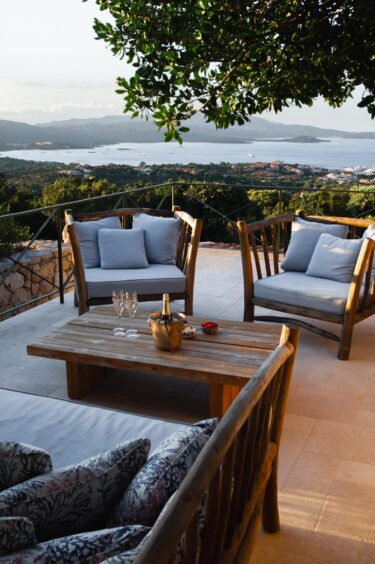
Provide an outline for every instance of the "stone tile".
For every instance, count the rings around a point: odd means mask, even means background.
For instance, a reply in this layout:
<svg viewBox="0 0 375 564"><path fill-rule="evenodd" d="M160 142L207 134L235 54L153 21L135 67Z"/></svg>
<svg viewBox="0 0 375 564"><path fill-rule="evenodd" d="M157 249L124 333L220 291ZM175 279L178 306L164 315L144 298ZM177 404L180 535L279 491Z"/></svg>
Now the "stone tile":
<svg viewBox="0 0 375 564"><path fill-rule="evenodd" d="M316 419L308 417L301 415L296 415L292 413L287 412L284 419L284 429L287 429L304 433L310 433L315 423Z"/></svg>
<svg viewBox="0 0 375 564"><path fill-rule="evenodd" d="M314 559L333 564L357 564L359 557L361 546L361 541L343 536L333 535L326 532L319 532L308 530L298 526L290 526L283 521L284 514L281 514L282 524L281 532L274 534L261 534L259 540L259 546L265 547L281 551L290 552L294 555L307 559Z"/></svg>
<svg viewBox="0 0 375 564"><path fill-rule="evenodd" d="M312 453L321 456L331 456L340 458L344 458L349 461L360 462L368 464L375 464L375 449L374 432L372 428L345 423L339 423L332 421L318 420L315 425L305 445L305 452Z"/></svg>
<svg viewBox="0 0 375 564"><path fill-rule="evenodd" d="M291 471L298 458L301 453L308 438L308 433L304 433L284 428L280 446L279 467L279 484L282 485Z"/></svg>
<svg viewBox="0 0 375 564"><path fill-rule="evenodd" d="M283 551L267 547L261 545L257 545L251 559L251 564L321 564L329 561L324 560L309 558L305 556L298 555L291 552Z"/></svg>
<svg viewBox="0 0 375 564"><path fill-rule="evenodd" d="M363 542L361 548L359 556L359 564L374 564L375 560L375 543L371 542Z"/></svg>
<svg viewBox="0 0 375 564"><path fill-rule="evenodd" d="M288 412L297 415L303 415L307 417L337 421L345 423L348 419L354 419L360 406L360 398L353 394L341 393L335 392L327 393L327 390L310 387L300 387L290 400L288 404Z"/></svg>
<svg viewBox="0 0 375 564"><path fill-rule="evenodd" d="M363 425L367 427L371 427L375 429L375 410L373 411L359 410L356 415L355 420L354 422L359 425Z"/></svg>
<svg viewBox="0 0 375 564"><path fill-rule="evenodd" d="M332 482L327 499L316 527L317 531L338 536L365 540L375 543L375 465L365 464L342 460L336 479Z"/></svg>

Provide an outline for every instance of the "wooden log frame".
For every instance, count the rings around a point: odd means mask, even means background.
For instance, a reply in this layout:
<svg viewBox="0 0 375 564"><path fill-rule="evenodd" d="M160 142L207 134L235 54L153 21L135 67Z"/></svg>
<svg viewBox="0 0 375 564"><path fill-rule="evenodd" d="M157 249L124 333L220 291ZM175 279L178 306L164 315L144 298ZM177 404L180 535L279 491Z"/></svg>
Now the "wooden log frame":
<svg viewBox="0 0 375 564"><path fill-rule="evenodd" d="M153 528L142 550L134 560L134 564L167 564L172 561L178 544L183 539L184 563L217 564L248 563L255 544L260 520L266 532L276 532L280 528L277 497L277 475L279 447L290 381L292 375L299 334L299 330L291 329L284 325L279 346L272 353L236 398L200 454L164 513ZM205 514L203 526L199 517L200 508L205 505Z"/></svg>
<svg viewBox="0 0 375 564"><path fill-rule="evenodd" d="M72 210L65 210L66 232L71 251L75 277L76 290L75 295L75 302L78 306L80 315L87 312L92 305L108 304L112 302L112 295L105 298L90 298L88 294L83 260L75 227L75 221L91 221L109 217L119 217L123 228L130 227L132 217L137 213L145 213L150 215L166 217L179 217L181 221L181 230L176 252L176 265L186 276L186 287L185 292L170 294L170 300L185 299L185 312L188 316L193 314L193 296L196 261L202 226L202 220L194 218L176 206L171 211L146 208L128 208L116 209L104 212L82 213L73 214ZM138 295L139 301L153 301L162 299L162 294Z"/></svg>
<svg viewBox="0 0 375 564"><path fill-rule="evenodd" d="M265 278L279 273L279 248L285 254L290 239L291 223L297 216L309 221L330 224L339 224L348 226L350 237L355 238L359 228L363 230L371 225L375 225L375 220L328 216L304 215L303 211L299 210L294 214L283 215L258 222L250 224L240 220L237 224L241 249L244 285L244 321L267 321L287 323L292 326L303 327L323 336L339 342L338 353L338 358L345 361L349 358L354 325L375 313L375 281L372 277L372 270L375 248L375 241L368 239L364 240L355 268L348 295L344 315L336 315L296 305L285 304L280 302L256 298L254 294L254 282L258 279ZM294 318L274 316L254 316L254 310L255 306L334 323L341 325L341 335L338 336L319 327ZM362 298L361 293L362 283L363 287Z"/></svg>

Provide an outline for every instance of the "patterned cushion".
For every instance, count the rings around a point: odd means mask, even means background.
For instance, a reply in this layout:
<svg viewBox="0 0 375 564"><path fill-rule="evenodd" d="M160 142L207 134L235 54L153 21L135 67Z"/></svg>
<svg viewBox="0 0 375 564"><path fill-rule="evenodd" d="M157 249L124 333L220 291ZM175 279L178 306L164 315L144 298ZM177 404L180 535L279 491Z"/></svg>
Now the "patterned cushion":
<svg viewBox="0 0 375 564"><path fill-rule="evenodd" d="M185 476L217 425L217 418L200 422L188 428L176 432L162 442L160 446L153 452L146 464L137 474L110 515L108 525L113 526L135 523L146 525L152 525L155 521L168 500L177 489Z"/></svg>
<svg viewBox="0 0 375 564"><path fill-rule="evenodd" d="M0 514L5 516L20 515L29 517L34 523L38 540L45 540L59 536L100 528L101 521L147 459L151 441L147 439L138 439L124 443L102 455L87 460L76 466L70 466L12 487L0 494Z"/></svg>
<svg viewBox="0 0 375 564"><path fill-rule="evenodd" d="M52 471L52 464L50 455L46 451L30 445L4 440L0 440L0 491L36 476Z"/></svg>
<svg viewBox="0 0 375 564"><path fill-rule="evenodd" d="M0 555L7 554L7 553L35 546L37 541L33 524L28 518L22 517L0 517Z"/></svg>
<svg viewBox="0 0 375 564"><path fill-rule="evenodd" d="M94 564L104 561L108 557L112 556L124 551L128 551L137 546L150 529L146 527L134 525L117 528L98 530L60 538L39 544L35 548L25 551L15 553L5 558L0 560L1 564L31 564L35 563L42 564L73 564L77 563Z"/></svg>

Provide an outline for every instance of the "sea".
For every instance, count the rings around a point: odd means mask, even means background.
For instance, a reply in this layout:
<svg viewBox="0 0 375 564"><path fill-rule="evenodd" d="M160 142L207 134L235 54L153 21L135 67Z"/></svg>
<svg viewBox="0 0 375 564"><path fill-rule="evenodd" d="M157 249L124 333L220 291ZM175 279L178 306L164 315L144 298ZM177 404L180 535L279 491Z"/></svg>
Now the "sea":
<svg viewBox="0 0 375 564"><path fill-rule="evenodd" d="M181 145L174 143L123 143L86 149L42 150L21 150L0 152L0 157L9 157L35 161L58 162L67 164L74 163L93 165L101 165L110 163L136 166L142 161L148 165L198 163L196 164L242 163L282 161L289 164L299 164L312 165L334 170L349 167L375 167L375 139L355 139L332 138L320 143L294 143L275 140L271 141L256 141L249 143L231 144L225 143L186 142Z"/></svg>

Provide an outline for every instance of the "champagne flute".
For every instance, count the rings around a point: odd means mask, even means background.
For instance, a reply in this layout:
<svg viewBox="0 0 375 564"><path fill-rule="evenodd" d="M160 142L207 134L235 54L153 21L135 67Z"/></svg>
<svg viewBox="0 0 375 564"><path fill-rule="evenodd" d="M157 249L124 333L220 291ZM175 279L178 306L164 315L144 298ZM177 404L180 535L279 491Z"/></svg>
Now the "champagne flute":
<svg viewBox="0 0 375 564"><path fill-rule="evenodd" d="M131 328L126 331L126 336L129 338L138 338L138 331L134 327L134 320L138 305L138 300L136 291L131 292L126 292L125 297L125 306L129 314L131 322Z"/></svg>
<svg viewBox="0 0 375 564"><path fill-rule="evenodd" d="M113 334L116 336L126 336L126 329L122 327L121 321L121 317L124 311L125 305L125 298L123 290L113 290L112 295L112 300L114 307L119 319L119 326L113 329Z"/></svg>

